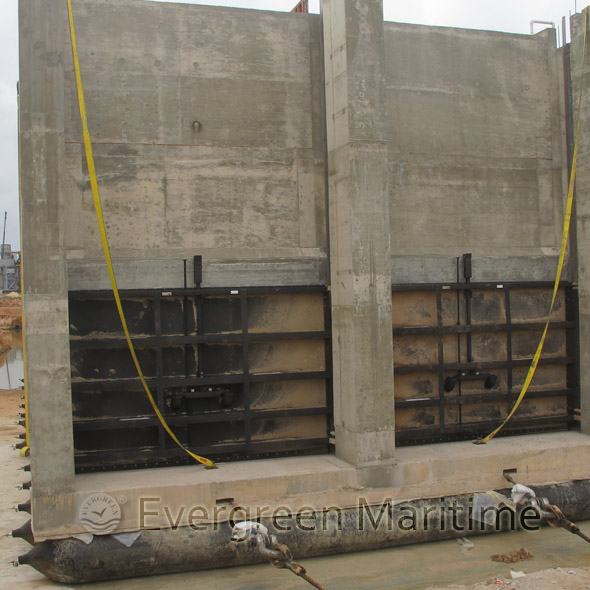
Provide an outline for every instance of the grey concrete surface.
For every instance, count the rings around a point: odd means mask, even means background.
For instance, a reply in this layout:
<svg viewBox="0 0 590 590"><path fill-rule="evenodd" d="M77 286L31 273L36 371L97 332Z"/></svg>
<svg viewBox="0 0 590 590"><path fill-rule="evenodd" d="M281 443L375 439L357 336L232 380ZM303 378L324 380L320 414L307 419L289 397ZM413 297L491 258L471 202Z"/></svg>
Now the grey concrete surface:
<svg viewBox="0 0 590 590"><path fill-rule="evenodd" d="M207 284L218 285L225 281L224 264L231 265L235 284L251 284L247 265L260 258L282 263L286 273L265 273L265 284L284 284L287 275L298 284L314 281L326 282L326 166L321 23L319 17L211 7L163 5L157 3L80 0L74 3L90 123L113 256L128 287L146 286L143 273L134 273L129 262L154 270L170 286L180 286L175 266L199 252L208 266ZM491 280L506 280L507 263L522 281L550 277L555 264L547 249L558 247L566 177L561 64L551 30L530 36L385 23L383 59L362 65L363 73L386 79L386 125L371 116L357 130L360 139L377 132L388 147L393 282L421 282L445 273L448 261L467 251L474 253L474 271L486 259L486 276ZM68 274L74 288L106 288L106 273L98 271L102 256L85 168L70 56L65 50L65 106ZM347 132L341 122L354 121L354 91L364 108L373 100L360 79L345 87L342 77L334 88L337 116L327 118L327 130L344 142ZM429 274L405 264L407 256L429 259ZM302 257L319 266L319 272L301 274L296 261ZM219 41L218 30L227 31L224 44ZM344 55L340 50L335 66L340 69ZM151 41L145 50L138 50L146 38Z"/></svg>
<svg viewBox="0 0 590 590"><path fill-rule="evenodd" d="M31 360L27 367L26 377L29 389L36 393L29 398L28 416L32 454L31 473L35 483L31 498L36 512L35 525L40 529L73 519L73 505L70 501L74 486L73 433L70 382L70 368L65 237L67 224L64 183L64 79L63 72L66 18L65 5L57 0L27 0L20 3L21 42L20 99L20 153L21 167L25 172L21 178L22 236L23 278L24 338L26 354Z"/></svg>
<svg viewBox="0 0 590 590"><path fill-rule="evenodd" d="M590 86L588 75L590 68L590 49L584 47L585 13L573 16L570 22L572 38L570 53L574 135L579 114L580 127L579 146L575 192L575 220L577 264L577 278L579 286L580 356L580 378L582 421L581 425L583 432L590 435L590 346L589 342L590 332L590 235L588 231L590 227L590 121L589 113L590 101L588 90Z"/></svg>
<svg viewBox="0 0 590 590"><path fill-rule="evenodd" d="M249 261L215 260L205 258L203 265L203 285L208 287L247 286L259 286L322 285L326 283L327 269L327 257L323 255L316 257L302 255L298 258L247 260ZM180 250L175 257L154 259L135 259L132 254L113 262L119 288L182 288L184 284L184 270L183 259L187 259L187 285L193 288L192 253ZM106 263L101 259L85 259L68 261L68 282L70 290L86 290L91 283L97 289L111 289Z"/></svg>
<svg viewBox="0 0 590 590"><path fill-rule="evenodd" d="M325 143L322 58L319 17L193 5L78 0L74 6L89 123L112 254L128 286L139 287L146 281L139 275L125 273L130 260L145 267L155 262L155 272L168 278L167 286L182 286L168 269L182 266L182 259L201 253L207 268L205 283L214 285L226 280L222 263L232 264L232 285L250 284L247 267L250 260L294 261L289 273L297 275L301 256L321 265L326 253L325 204ZM65 118L68 221L67 245L70 277L75 285L105 287L104 272L98 276L83 262L101 260L102 254L83 154L71 59L65 61ZM285 274L263 271L266 284L285 284ZM316 272L295 281L327 282ZM245 262L244 275L235 265Z"/></svg>
<svg viewBox="0 0 590 590"><path fill-rule="evenodd" d="M429 257L429 277L424 277L419 266L404 269L405 280L395 272L396 282L434 282L446 264L441 257L439 269L432 256L457 256L464 252L473 252L474 273L480 268L482 258L486 259L486 277L491 280L510 280L505 270L505 260L517 269L520 280L535 280L541 274L550 279L554 271L554 258L545 250L559 247L563 214L565 133L561 87L561 61L556 54L554 30L530 36L391 23L385 25L387 104L391 207L391 243L394 266L403 265L405 257Z"/></svg>
<svg viewBox="0 0 590 590"><path fill-rule="evenodd" d="M389 204L387 160L385 87L383 73L384 58L382 0L325 0L323 5L328 143L331 284L332 316L333 384L338 394L335 398L336 455L357 466L388 461L394 454L393 356L391 306L391 276L388 213Z"/></svg>

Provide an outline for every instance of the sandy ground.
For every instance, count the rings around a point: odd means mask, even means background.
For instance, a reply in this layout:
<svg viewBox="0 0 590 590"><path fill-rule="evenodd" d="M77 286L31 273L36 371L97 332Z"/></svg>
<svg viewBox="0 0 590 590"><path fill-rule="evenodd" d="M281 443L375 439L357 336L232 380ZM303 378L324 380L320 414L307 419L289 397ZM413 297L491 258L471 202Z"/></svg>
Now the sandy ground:
<svg viewBox="0 0 590 590"><path fill-rule="evenodd" d="M523 578L513 579L509 580L505 578L493 578L485 582L468 586L462 585L455 585L433 588L429 590L491 590L491 588L509 588L512 590L547 590L551 589L586 590L590 587L590 572L588 568L570 569L560 569L544 570L527 575Z"/></svg>
<svg viewBox="0 0 590 590"><path fill-rule="evenodd" d="M457 540L452 540L344 555L306 559L303 564L311 576L324 584L326 590L488 590L494 588L508 588L512 590L590 590L590 546L577 537L563 530L546 528L533 532L520 532L472 537L473 548L468 549ZM0 589L36 590L73 588L52 582L28 566L13 567L11 561L31 548L25 541L4 535L27 521L29 515L13 511L12 507L29 499L29 492L17 490L18 485L29 479L28 474L19 469L30 461L11 448L22 428L16 425L22 390L12 391L0 390L0 536ZM302 590L311 586L287 572L263 565L114 581L78 586L81 590L175 590L182 588L197 590ZM517 551L524 547L534 555L532 559L515 563L499 563L491 560L491 555ZM511 570L526 574L525 578L511 579ZM586 534L590 534L590 521L579 524Z"/></svg>
<svg viewBox="0 0 590 590"><path fill-rule="evenodd" d="M0 295L0 329L5 330L10 330L18 326L22 327L22 305L20 296L15 293L11 293L4 295Z"/></svg>

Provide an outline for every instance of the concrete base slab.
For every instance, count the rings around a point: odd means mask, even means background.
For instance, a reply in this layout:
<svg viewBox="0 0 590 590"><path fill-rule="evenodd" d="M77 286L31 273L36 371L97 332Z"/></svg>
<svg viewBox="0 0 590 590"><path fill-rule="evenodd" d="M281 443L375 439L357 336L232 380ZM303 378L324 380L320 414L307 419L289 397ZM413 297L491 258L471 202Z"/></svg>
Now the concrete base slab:
<svg viewBox="0 0 590 590"><path fill-rule="evenodd" d="M284 507L295 513L307 507L319 510L334 506L344 509L357 506L361 497L370 503L381 505L385 499L400 500L462 494L505 487L502 470L518 468L517 481L526 484L543 484L588 478L587 458L590 452L590 438L575 431L495 439L486 445L473 445L470 441L401 448L397 449L395 461L386 466L381 464L357 469L332 455L300 457L221 464L217 470L207 470L197 465L133 471L83 474L76 476L75 504L79 507L93 493L109 494L121 505L121 521L115 532L135 531L141 528L167 528L195 523L222 522L233 519L265 517ZM86 532L78 520L44 528L35 522L35 539L40 540L62 538ZM370 487L372 482L378 483L380 487Z"/></svg>

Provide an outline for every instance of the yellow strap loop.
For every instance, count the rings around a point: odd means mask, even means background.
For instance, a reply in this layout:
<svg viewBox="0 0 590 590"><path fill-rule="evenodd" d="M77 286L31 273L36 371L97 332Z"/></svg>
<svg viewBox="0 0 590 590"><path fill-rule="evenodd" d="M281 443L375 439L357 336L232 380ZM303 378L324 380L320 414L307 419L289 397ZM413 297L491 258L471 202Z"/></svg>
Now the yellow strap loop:
<svg viewBox="0 0 590 590"><path fill-rule="evenodd" d="M585 67L587 30L588 30L588 6L584 10L585 22L583 48L582 70L578 103L575 144L572 160L572 166L570 176L566 209L563 225L562 237L559 258L548 319L545 325L542 335L518 398L503 423L484 438L473 441L477 444L485 444L495 436L506 424L512 417L525 397L536 370L543 348L550 322L550 317L553 312L561 278L567 247L573 203L580 130L580 119L583 84L583 75Z"/></svg>
<svg viewBox="0 0 590 590"><path fill-rule="evenodd" d="M183 446L166 422L157 405L151 393L139 364L129 332L122 307L112 263L103 215L95 167L91 140L88 128L85 103L77 47L71 0L67 0L73 58L78 99L83 132L85 151L91 187L101 239L108 271L117 308L129 350L142 385L153 409L160 422L168 434L176 444L195 460L210 468L216 468L215 464L210 460L195 454Z"/></svg>

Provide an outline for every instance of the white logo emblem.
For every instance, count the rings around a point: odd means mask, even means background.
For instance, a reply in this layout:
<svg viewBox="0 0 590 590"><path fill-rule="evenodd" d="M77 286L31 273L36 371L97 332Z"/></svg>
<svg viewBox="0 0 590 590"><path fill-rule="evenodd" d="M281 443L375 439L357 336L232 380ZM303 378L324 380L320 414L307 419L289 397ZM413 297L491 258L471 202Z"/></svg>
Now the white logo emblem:
<svg viewBox="0 0 590 590"><path fill-rule="evenodd" d="M79 518L82 525L87 531L96 535L104 535L112 533L120 523L121 517L121 510L118 501L108 494L102 493L97 493L89 496L81 503L79 511Z"/></svg>

